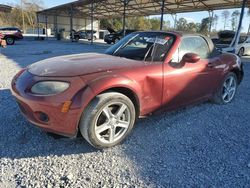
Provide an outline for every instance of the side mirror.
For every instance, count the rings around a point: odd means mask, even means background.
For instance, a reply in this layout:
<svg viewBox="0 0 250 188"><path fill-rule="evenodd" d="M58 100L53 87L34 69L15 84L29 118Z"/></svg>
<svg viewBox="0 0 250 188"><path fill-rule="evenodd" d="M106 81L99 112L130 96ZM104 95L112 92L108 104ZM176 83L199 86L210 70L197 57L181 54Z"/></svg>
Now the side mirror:
<svg viewBox="0 0 250 188"><path fill-rule="evenodd" d="M198 54L192 53L186 53L183 57L181 61L181 62L185 64L186 63L195 63L199 61L200 60L200 56Z"/></svg>

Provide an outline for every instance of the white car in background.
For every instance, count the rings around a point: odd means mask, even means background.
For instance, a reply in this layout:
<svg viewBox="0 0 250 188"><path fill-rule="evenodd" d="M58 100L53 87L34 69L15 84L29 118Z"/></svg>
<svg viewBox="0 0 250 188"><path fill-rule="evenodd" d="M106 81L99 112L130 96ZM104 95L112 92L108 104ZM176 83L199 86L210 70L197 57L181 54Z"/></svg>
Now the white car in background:
<svg viewBox="0 0 250 188"><path fill-rule="evenodd" d="M250 36L241 36L239 43L236 49L236 55L237 53L240 57L244 55L250 55Z"/></svg>

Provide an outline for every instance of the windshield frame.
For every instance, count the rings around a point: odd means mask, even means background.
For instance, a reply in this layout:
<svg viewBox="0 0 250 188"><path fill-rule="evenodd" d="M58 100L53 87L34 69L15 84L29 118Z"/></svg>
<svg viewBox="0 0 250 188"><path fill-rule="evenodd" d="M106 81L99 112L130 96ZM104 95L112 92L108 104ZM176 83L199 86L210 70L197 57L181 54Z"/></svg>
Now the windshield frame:
<svg viewBox="0 0 250 188"><path fill-rule="evenodd" d="M155 35L156 39L159 37L157 36L166 35L166 37L171 37L172 41L173 40L170 47L167 49L165 54L162 60L158 61L161 62L164 62L170 51L174 45L176 41L176 35L172 33L162 31L154 31L144 32L140 31L142 32L134 32L126 36L106 50L105 53L106 54L114 56L118 56L120 55L116 55L118 51L124 48L122 47L126 47L128 43L138 36L138 35L143 34ZM148 62L157 62L157 61L153 61L154 58L153 57L151 61L146 61L145 58L137 61ZM136 59L120 56L121 57L129 59L136 60Z"/></svg>

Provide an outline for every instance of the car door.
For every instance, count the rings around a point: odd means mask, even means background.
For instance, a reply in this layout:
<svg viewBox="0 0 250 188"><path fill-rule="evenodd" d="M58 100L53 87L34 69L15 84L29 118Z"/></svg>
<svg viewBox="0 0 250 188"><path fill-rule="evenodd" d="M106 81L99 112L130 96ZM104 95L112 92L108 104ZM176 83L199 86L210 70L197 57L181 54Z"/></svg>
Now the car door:
<svg viewBox="0 0 250 188"><path fill-rule="evenodd" d="M178 49L175 54L174 54L170 63L164 64L164 78L163 99L162 101L165 108L170 109L189 104L211 97L212 93L216 87L215 85L218 80L218 73L213 67L218 63L218 59L214 58L209 59L210 50L208 44L205 39L199 36L189 36L182 38L181 43ZM186 62L182 67L180 63L182 57L187 53L194 53L199 55L201 59L195 63L190 63Z"/></svg>

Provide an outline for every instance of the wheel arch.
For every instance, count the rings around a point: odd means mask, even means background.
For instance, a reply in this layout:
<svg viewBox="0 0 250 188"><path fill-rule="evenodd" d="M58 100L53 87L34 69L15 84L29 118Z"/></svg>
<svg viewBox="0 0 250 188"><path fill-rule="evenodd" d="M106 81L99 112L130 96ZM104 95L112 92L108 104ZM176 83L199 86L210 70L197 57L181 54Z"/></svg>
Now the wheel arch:
<svg viewBox="0 0 250 188"><path fill-rule="evenodd" d="M94 92L92 87L90 86L86 86L79 91L74 97L76 99L73 103L74 106L78 106L80 103L81 109L81 114L79 114L76 127L76 136L79 132L79 130L80 120L82 115L89 104L94 100L96 96L102 94L102 93L113 92L117 92L122 94L126 96L131 100L135 107L136 114L136 118L138 118L139 117L141 108L140 101L139 97L134 90L128 87L118 85L120 86L111 86L107 88L101 90L97 92ZM74 104L78 103L77 104L77 105Z"/></svg>
<svg viewBox="0 0 250 188"><path fill-rule="evenodd" d="M136 117L139 117L140 113L140 102L139 98L135 92L129 88L127 87L121 86L123 87L112 87L107 89L103 91L96 95L98 95L104 93L111 92L115 92L120 93L126 96L131 100L134 105L136 113Z"/></svg>
<svg viewBox="0 0 250 188"><path fill-rule="evenodd" d="M243 78L243 71L242 71L237 68L233 68L232 70L231 68L231 72L233 72L237 77L238 84L240 84Z"/></svg>

